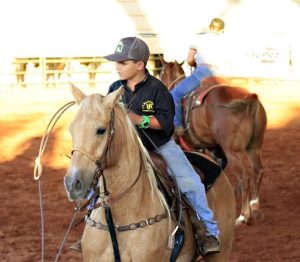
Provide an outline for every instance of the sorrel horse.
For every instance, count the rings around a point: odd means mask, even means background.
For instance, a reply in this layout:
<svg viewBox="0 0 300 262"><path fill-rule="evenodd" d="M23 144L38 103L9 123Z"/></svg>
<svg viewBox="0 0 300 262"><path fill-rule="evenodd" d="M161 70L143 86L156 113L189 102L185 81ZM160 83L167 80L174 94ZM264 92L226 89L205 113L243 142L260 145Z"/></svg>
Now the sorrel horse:
<svg viewBox="0 0 300 262"><path fill-rule="evenodd" d="M248 223L256 216L259 208L259 190L263 174L263 167L261 157L261 151L267 122L267 118L265 110L257 95L251 93L244 88L231 86L225 79L218 77L211 77L203 80L201 84L194 94L190 94L189 98L185 97L183 102L187 104L184 110L184 118L187 129L183 138L194 149L211 149L217 145L221 146L228 160L228 168L237 175L238 188L241 194L241 213L235 224ZM171 91L178 82L185 78L185 73L182 67L177 61L173 62L167 62L162 58L163 69L161 75L161 80L168 88ZM205 89L208 91L205 95L200 95ZM204 101L200 101L200 96L204 96ZM193 102L188 103L188 99L193 100Z"/></svg>
<svg viewBox="0 0 300 262"><path fill-rule="evenodd" d="M170 219L168 206L164 197L158 188L149 156L139 140L135 129L123 109L118 104L119 98L123 91L122 87L106 96L96 94L87 96L73 85L72 92L76 101L80 106L69 128L72 137L73 149L70 165L66 175L64 183L70 200L80 200L86 198L92 188L99 183L100 198L97 203L100 207L93 210L85 227L81 243L84 261L115 261L111 238L107 228L105 209L110 207L114 225L116 230L126 227L128 230L120 231L116 235L121 261L170 261L171 250L167 248L168 239L176 224ZM213 211L220 231L221 252L205 257L205 261L229 261L232 245L235 217L235 198L233 190L226 176L223 171L207 194L208 203ZM192 261L196 248L196 244L190 222L186 220L185 233L185 240L181 251L176 261ZM105 195L106 187L109 195Z"/></svg>

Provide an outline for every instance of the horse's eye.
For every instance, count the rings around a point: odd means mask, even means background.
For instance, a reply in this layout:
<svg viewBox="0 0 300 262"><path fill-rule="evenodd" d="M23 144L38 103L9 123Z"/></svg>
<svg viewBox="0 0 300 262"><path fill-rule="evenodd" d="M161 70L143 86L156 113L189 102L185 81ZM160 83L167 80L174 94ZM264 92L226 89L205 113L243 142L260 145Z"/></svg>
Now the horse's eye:
<svg viewBox="0 0 300 262"><path fill-rule="evenodd" d="M105 133L106 129L104 128L98 128L96 131L96 135L103 135Z"/></svg>

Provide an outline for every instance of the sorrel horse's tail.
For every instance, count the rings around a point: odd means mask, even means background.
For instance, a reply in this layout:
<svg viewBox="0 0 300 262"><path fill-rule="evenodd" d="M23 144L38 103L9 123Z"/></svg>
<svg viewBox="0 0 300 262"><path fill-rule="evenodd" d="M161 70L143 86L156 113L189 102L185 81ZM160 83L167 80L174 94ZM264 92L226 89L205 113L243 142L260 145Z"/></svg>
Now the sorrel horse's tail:
<svg viewBox="0 0 300 262"><path fill-rule="evenodd" d="M230 103L219 105L219 107L223 107L233 111L234 112L240 112L247 111L248 113L253 112L255 112L257 107L258 98L257 94L249 94L243 98L235 99L233 99Z"/></svg>
<svg viewBox="0 0 300 262"><path fill-rule="evenodd" d="M267 124L267 117L266 112L263 106L259 100L258 98L257 98L253 107L254 111L253 128L253 132L252 137L247 149L249 150L262 147L264 136L266 130Z"/></svg>
<svg viewBox="0 0 300 262"><path fill-rule="evenodd" d="M256 93L249 93L244 98L234 99L229 103L220 105L218 106L226 108L232 111L238 113L238 112L242 113L246 116L249 116L253 120L252 125L253 129L252 136L248 143L247 150L255 149L257 148L261 148L267 124L267 117L266 112L258 97Z"/></svg>

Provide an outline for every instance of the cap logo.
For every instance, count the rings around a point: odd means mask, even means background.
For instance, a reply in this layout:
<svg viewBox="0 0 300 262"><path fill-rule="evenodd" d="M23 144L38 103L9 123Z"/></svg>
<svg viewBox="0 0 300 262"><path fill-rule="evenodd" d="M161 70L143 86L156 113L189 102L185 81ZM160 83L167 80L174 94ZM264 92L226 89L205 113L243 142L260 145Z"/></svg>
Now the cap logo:
<svg viewBox="0 0 300 262"><path fill-rule="evenodd" d="M120 41L117 46L115 52L119 53L123 53L122 52L124 45L122 41Z"/></svg>

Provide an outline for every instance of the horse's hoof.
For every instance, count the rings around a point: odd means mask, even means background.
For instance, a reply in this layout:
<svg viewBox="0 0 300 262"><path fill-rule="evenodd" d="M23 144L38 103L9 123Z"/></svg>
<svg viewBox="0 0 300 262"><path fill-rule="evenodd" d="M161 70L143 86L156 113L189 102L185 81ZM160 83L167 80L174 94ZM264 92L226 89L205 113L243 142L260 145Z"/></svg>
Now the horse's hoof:
<svg viewBox="0 0 300 262"><path fill-rule="evenodd" d="M235 224L236 226L243 225L247 224L247 220L245 216L243 215L241 215L236 219Z"/></svg>
<svg viewBox="0 0 300 262"><path fill-rule="evenodd" d="M262 221L263 221L264 217L263 213L261 211L255 210L253 211L252 212L252 218L255 222L256 223Z"/></svg>

